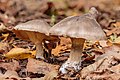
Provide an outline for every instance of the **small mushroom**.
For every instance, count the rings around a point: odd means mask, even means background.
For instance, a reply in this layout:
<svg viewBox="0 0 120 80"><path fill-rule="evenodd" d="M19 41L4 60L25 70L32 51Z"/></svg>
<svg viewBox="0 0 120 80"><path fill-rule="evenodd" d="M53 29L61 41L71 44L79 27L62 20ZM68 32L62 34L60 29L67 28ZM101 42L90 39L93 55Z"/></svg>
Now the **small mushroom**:
<svg viewBox="0 0 120 80"><path fill-rule="evenodd" d="M32 20L25 23L17 24L19 25L15 26L13 31L13 33L14 31L17 36L18 37L25 40L29 40L33 42L36 46L36 58L44 59L43 55L44 51L43 50L42 41L46 38L47 38L49 37L44 34L48 34L49 29L51 28L49 24L43 20L41 19L37 20L39 19L35 20Z"/></svg>
<svg viewBox="0 0 120 80"><path fill-rule="evenodd" d="M96 18L98 14L98 11L93 7L92 7L89 12L81 16L76 16L68 17L64 19L52 27L49 32L49 35L54 35L59 36L70 37L72 42L72 50L71 48L70 56L66 62L61 66L60 70L62 73L66 73L69 71L66 69L70 68L72 68L76 71L79 71L81 67L80 68L81 64L81 59L84 43L86 39L89 40L101 40L106 39L106 36L100 25L97 23Z"/></svg>

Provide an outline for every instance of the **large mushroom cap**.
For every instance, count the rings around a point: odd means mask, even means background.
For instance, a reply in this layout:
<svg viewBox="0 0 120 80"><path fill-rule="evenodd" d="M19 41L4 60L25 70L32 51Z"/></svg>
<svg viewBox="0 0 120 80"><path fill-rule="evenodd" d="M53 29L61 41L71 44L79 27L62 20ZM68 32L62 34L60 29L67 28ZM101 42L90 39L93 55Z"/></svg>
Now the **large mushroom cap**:
<svg viewBox="0 0 120 80"><path fill-rule="evenodd" d="M22 30L26 31L24 30L29 31L39 32L42 33L47 34L50 28L51 28L49 24L45 21L41 19L37 20L39 19L35 20L32 20L25 23L18 24L18 25L13 28L16 30Z"/></svg>
<svg viewBox="0 0 120 80"><path fill-rule="evenodd" d="M82 38L90 40L101 40L106 38L105 34L102 29L100 25L97 23L96 19L95 19L97 14L98 14L97 10L95 8L91 8L89 12L81 16L76 16L68 17L58 23L51 28L49 32L51 36L52 35L55 35L68 37L77 38Z"/></svg>

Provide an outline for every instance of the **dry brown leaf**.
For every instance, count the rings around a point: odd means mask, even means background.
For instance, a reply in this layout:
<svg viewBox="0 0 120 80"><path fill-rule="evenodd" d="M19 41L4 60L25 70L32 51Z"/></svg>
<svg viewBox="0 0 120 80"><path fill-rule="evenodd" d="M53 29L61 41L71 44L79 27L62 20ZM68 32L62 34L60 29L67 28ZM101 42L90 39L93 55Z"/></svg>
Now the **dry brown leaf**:
<svg viewBox="0 0 120 80"><path fill-rule="evenodd" d="M0 39L3 41L1 42L6 42L9 36L9 33L5 33L7 34L2 34L2 36L0 36Z"/></svg>
<svg viewBox="0 0 120 80"><path fill-rule="evenodd" d="M66 38L62 37L60 39L60 45L59 45L54 49L52 50L52 54L56 55L54 56L59 56L59 53L64 53L66 51L70 51L71 46L71 42L70 38Z"/></svg>
<svg viewBox="0 0 120 80"><path fill-rule="evenodd" d="M27 77L25 78L20 78L17 80L44 80L44 77L38 78L33 78ZM1 79L0 78L0 80L1 80ZM13 80L13 79L12 78L12 80Z"/></svg>
<svg viewBox="0 0 120 80"><path fill-rule="evenodd" d="M0 4L1 9L3 10L7 8L7 3L8 5L9 0L4 0L6 1L1 1Z"/></svg>
<svg viewBox="0 0 120 80"><path fill-rule="evenodd" d="M6 28L4 24L2 23L0 23L0 32L4 32L4 31Z"/></svg>
<svg viewBox="0 0 120 80"><path fill-rule="evenodd" d="M120 45L120 36L118 37L114 40L114 43L119 43Z"/></svg>
<svg viewBox="0 0 120 80"><path fill-rule="evenodd" d="M110 70L115 73L118 74L120 73L120 64L119 64L115 66L112 66L110 69Z"/></svg>
<svg viewBox="0 0 120 80"><path fill-rule="evenodd" d="M116 53L120 51L120 44L114 43L113 45L106 47L103 48L106 54L112 54Z"/></svg>
<svg viewBox="0 0 120 80"><path fill-rule="evenodd" d="M51 71L50 73L46 74L44 78L42 79L45 80L52 80L58 75L58 71L56 70Z"/></svg>
<svg viewBox="0 0 120 80"><path fill-rule="evenodd" d="M105 40L101 40L100 42L99 40L99 44L103 47L109 46L109 44L106 44L109 42Z"/></svg>
<svg viewBox="0 0 120 80"><path fill-rule="evenodd" d="M17 62L19 61L13 60L11 61L13 62L6 63L2 62L0 63L0 67L5 68L3 69L14 71L19 69L20 67L19 63Z"/></svg>
<svg viewBox="0 0 120 80"><path fill-rule="evenodd" d="M106 47L103 48L103 49L105 53L106 54L100 55L102 56L97 57L96 61L97 61L104 58L108 56L113 56L118 59L120 59L119 55L120 51L120 44L113 44L113 45Z"/></svg>
<svg viewBox="0 0 120 80"><path fill-rule="evenodd" d="M10 34L8 33L4 34L3 33L1 37L2 41L3 42L9 42L10 39L11 41L10 36Z"/></svg>
<svg viewBox="0 0 120 80"><path fill-rule="evenodd" d="M117 22L113 24L115 27L120 27L120 22Z"/></svg>
<svg viewBox="0 0 120 80"><path fill-rule="evenodd" d="M70 38L60 37L60 45L68 45L72 43Z"/></svg>
<svg viewBox="0 0 120 80"><path fill-rule="evenodd" d="M0 17L4 24L13 23L15 22L15 19L12 15L11 17L6 14L1 14L0 12Z"/></svg>
<svg viewBox="0 0 120 80"><path fill-rule="evenodd" d="M117 73L115 69L115 72L113 68L112 67L113 65L114 67L119 65L114 65L119 63L117 62L120 61L120 45L112 45L114 46L110 46L106 48L105 49L105 54L102 55L97 58L95 63L88 66L82 69L81 73L82 77L83 78L87 79L87 77L91 77L88 75L92 75L93 76L92 79L96 77L93 77L99 73L103 76L104 76L106 75L102 73L106 73L104 71L108 70L110 72L112 69L113 71L112 70L113 73L109 73L111 76L114 72L115 73ZM119 70L119 69L120 68L116 69ZM120 72L118 73L119 75L120 73Z"/></svg>
<svg viewBox="0 0 120 80"><path fill-rule="evenodd" d="M29 58L28 60L27 67L27 71L30 72L34 73L47 74L51 72L52 71L57 70L58 66L59 65L54 65L46 63L42 61L34 60L36 59Z"/></svg>
<svg viewBox="0 0 120 80"><path fill-rule="evenodd" d="M113 44L105 47L103 47L103 49L101 49L102 50L104 54L100 56L99 54L94 53L95 51L92 52L95 54L96 57L95 59L96 61L107 56L111 56L111 55L114 55L116 53L116 55L117 55L118 52L120 51L120 44L115 44L114 42ZM97 52L98 52L98 51ZM116 56L117 57L117 56Z"/></svg>
<svg viewBox="0 0 120 80"><path fill-rule="evenodd" d="M41 1L37 0L22 0L20 1L24 4L22 5L26 5L24 6L29 10L27 11L32 12L36 10L40 10L40 12L43 12L48 9L47 2L47 0L39 0ZM41 6L41 7L40 8L40 6Z"/></svg>
<svg viewBox="0 0 120 80"><path fill-rule="evenodd" d="M118 28L113 28L113 29L106 32L106 35L109 36L113 34L120 34L120 27L116 27Z"/></svg>
<svg viewBox="0 0 120 80"><path fill-rule="evenodd" d="M86 78L89 74L93 72L97 69L98 65L102 63L103 61L104 60L99 60L99 61L86 67L82 69L80 73L81 73L81 77L84 78Z"/></svg>
<svg viewBox="0 0 120 80"><path fill-rule="evenodd" d="M59 56L60 50L61 50L61 46L58 46L54 49L52 49L52 54L55 56Z"/></svg>
<svg viewBox="0 0 120 80"><path fill-rule="evenodd" d="M32 51L28 50L30 49L17 48L14 48L12 49L7 53L3 55L9 59L9 58L20 59L31 58L35 57L32 55ZM33 52L34 54L34 51Z"/></svg>
<svg viewBox="0 0 120 80"><path fill-rule="evenodd" d="M67 7L67 3L66 5L65 0L52 0L53 5L54 3L55 9L66 9Z"/></svg>
<svg viewBox="0 0 120 80"><path fill-rule="evenodd" d="M6 74L1 74L0 79L1 80L14 80L12 79L20 80L20 78L17 73L16 71L7 70L5 73Z"/></svg>
<svg viewBox="0 0 120 80"><path fill-rule="evenodd" d="M5 53L9 51L11 47L10 48L9 44L4 42L5 43L1 42L0 43L0 53Z"/></svg>
<svg viewBox="0 0 120 80"><path fill-rule="evenodd" d="M72 11L74 10L67 10L65 14L67 16L76 16L80 15L79 11L77 10Z"/></svg>
<svg viewBox="0 0 120 80"><path fill-rule="evenodd" d="M107 74L105 75L93 75L95 76L91 75L87 76L88 77L84 80L120 80L120 74Z"/></svg>
<svg viewBox="0 0 120 80"><path fill-rule="evenodd" d="M32 78L29 80L44 80L44 77L40 78Z"/></svg>
<svg viewBox="0 0 120 80"><path fill-rule="evenodd" d="M117 61L114 61L114 56L105 57L97 61L97 62L94 63L94 64L92 64L82 69L81 74L82 75L82 78L87 78L87 76L89 76L91 74L95 72L97 76L97 73L99 73L104 75L103 73L104 73L104 71L109 70L111 71L111 69L109 69L109 66L113 66L111 65L112 63L115 62L116 65ZM115 72L115 71L112 71L112 72ZM110 72L109 74L111 74ZM95 75L95 74L92 74ZM120 56L120 55L119 55ZM94 77L94 76L93 77Z"/></svg>

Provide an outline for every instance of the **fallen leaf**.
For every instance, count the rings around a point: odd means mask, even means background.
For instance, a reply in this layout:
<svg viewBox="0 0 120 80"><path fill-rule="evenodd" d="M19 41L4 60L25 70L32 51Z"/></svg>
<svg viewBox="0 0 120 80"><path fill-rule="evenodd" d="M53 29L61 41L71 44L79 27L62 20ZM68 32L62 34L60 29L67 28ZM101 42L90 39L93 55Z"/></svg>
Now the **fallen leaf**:
<svg viewBox="0 0 120 80"><path fill-rule="evenodd" d="M2 23L0 23L0 32L4 32L6 29L5 25Z"/></svg>
<svg viewBox="0 0 120 80"><path fill-rule="evenodd" d="M9 16L6 14L0 14L1 22L2 20L4 24L13 23L15 22L15 18L13 16ZM5 30L4 29L4 31L5 31Z"/></svg>
<svg viewBox="0 0 120 80"><path fill-rule="evenodd" d="M96 80L98 77L96 79L97 74L102 74L100 75L106 77L108 76L105 76L105 72L104 71L108 72L106 71L108 71L109 75L114 75L114 72L116 75L116 73L120 74L120 71L119 73L115 71L117 70L114 71L113 67L114 65L114 67L119 65L116 64L120 63L117 61L120 61L120 51L119 53L120 49L120 45L116 44L118 45L113 45L106 48L105 49L105 54L102 55L98 57L97 58L95 63L88 66L82 69L81 73L82 77L82 78L87 79L89 77L90 79L91 76L89 75L92 75L92 78L91 79L95 78ZM113 73L110 73L111 69ZM120 68L116 69L119 70L119 69Z"/></svg>
<svg viewBox="0 0 120 80"><path fill-rule="evenodd" d="M119 43L120 45L120 36L118 37L114 40L114 43Z"/></svg>
<svg viewBox="0 0 120 80"><path fill-rule="evenodd" d="M84 4L88 1L80 0L69 0L71 1L67 0L66 1L69 7L77 7L75 8L80 9L84 6L86 5Z"/></svg>
<svg viewBox="0 0 120 80"><path fill-rule="evenodd" d="M99 44L103 47L109 46L107 43L109 42L105 40L101 40L100 42L99 40Z"/></svg>
<svg viewBox="0 0 120 80"><path fill-rule="evenodd" d="M9 33L4 33L6 34L2 34L3 37L8 37Z"/></svg>
<svg viewBox="0 0 120 80"><path fill-rule="evenodd" d="M120 80L120 74L117 74L113 73L115 74L111 74L101 75L93 75L95 76L91 75L87 76L85 79L86 80ZM83 79L83 80L84 80L84 79Z"/></svg>
<svg viewBox="0 0 120 80"><path fill-rule="evenodd" d="M45 80L43 76L42 78L32 78L29 80Z"/></svg>
<svg viewBox="0 0 120 80"><path fill-rule="evenodd" d="M120 27L116 28L113 28L113 29L106 32L106 35L109 36L113 34L115 34L119 35L120 33Z"/></svg>
<svg viewBox="0 0 120 80"><path fill-rule="evenodd" d="M79 15L79 11L77 10L67 10L65 14L67 16L78 16Z"/></svg>
<svg viewBox="0 0 120 80"><path fill-rule="evenodd" d="M19 63L17 63L19 62L15 60L11 60L13 61L8 63L2 62L0 63L0 67L5 68L3 69L14 71L19 69L20 67Z"/></svg>
<svg viewBox="0 0 120 80"><path fill-rule="evenodd" d="M39 0L41 1L37 0L24 0L20 1L22 2L25 7L26 7L29 12L33 12L37 10L40 10L38 11L43 12L48 9L47 2L47 0ZM41 7L40 8L40 6L41 6Z"/></svg>
<svg viewBox="0 0 120 80"><path fill-rule="evenodd" d="M71 47L71 42L70 38L68 38L60 37L60 45L59 45L54 49L52 49L52 54L56 56L57 56L61 55L58 53L63 53L67 51L70 51Z"/></svg>
<svg viewBox="0 0 120 80"><path fill-rule="evenodd" d="M12 79L16 80L20 80L20 78L17 73L16 71L7 70L4 75L3 73L0 77L0 80L14 80Z"/></svg>
<svg viewBox="0 0 120 80"><path fill-rule="evenodd" d="M101 60L98 61L100 62L97 62L88 66L83 68L80 73L81 73L81 77L84 79L85 78L91 73L96 70L98 65L103 61Z"/></svg>
<svg viewBox="0 0 120 80"><path fill-rule="evenodd" d="M115 27L120 27L120 22L119 21L113 24Z"/></svg>
<svg viewBox="0 0 120 80"><path fill-rule="evenodd" d="M120 51L120 44L114 43L112 44L114 45L108 46L103 48L105 52L106 55L109 54L119 53Z"/></svg>
<svg viewBox="0 0 120 80"><path fill-rule="evenodd" d="M8 33L3 34L3 32L1 37L0 37L3 43L4 42L9 42L10 38L10 34Z"/></svg>
<svg viewBox="0 0 120 80"><path fill-rule="evenodd" d="M104 57L115 56L113 57L119 60L120 59L119 55L120 51L120 45L118 44L113 44L113 45L105 47L103 49L105 53L102 55L96 58L96 61L99 61L101 59L106 58Z"/></svg>
<svg viewBox="0 0 120 80"><path fill-rule="evenodd" d="M27 71L30 72L34 73L45 74L45 75L51 72L52 71L57 70L58 69L58 65L54 65L46 63L42 61L34 60L36 59L29 58L28 60L27 67Z"/></svg>
<svg viewBox="0 0 120 80"><path fill-rule="evenodd" d="M4 42L0 42L0 53L4 53L8 52L11 48L8 43Z"/></svg>
<svg viewBox="0 0 120 80"><path fill-rule="evenodd" d="M118 74L120 73L120 64L119 64L115 66L112 66L110 69L110 70L115 73Z"/></svg>
<svg viewBox="0 0 120 80"><path fill-rule="evenodd" d="M8 53L4 54L5 57L9 59L10 58L19 59L32 58L35 56L33 54L32 56L32 51L28 50L30 49L17 48L12 48L14 49L11 49ZM34 53L34 52L33 51L33 53Z"/></svg>
<svg viewBox="0 0 120 80"><path fill-rule="evenodd" d="M67 3L66 5L65 0L52 0L53 5L54 3L55 9L67 9Z"/></svg>
<svg viewBox="0 0 120 80"><path fill-rule="evenodd" d="M42 79L45 80L54 80L54 78L58 75L58 71L56 70L54 70L52 71L45 75L46 76Z"/></svg>

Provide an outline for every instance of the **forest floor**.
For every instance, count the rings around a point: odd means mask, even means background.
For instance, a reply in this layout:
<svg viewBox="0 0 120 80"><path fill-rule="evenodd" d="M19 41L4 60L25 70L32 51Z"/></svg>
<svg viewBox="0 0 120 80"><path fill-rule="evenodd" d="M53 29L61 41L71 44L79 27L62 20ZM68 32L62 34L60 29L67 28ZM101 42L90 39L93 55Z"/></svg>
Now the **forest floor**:
<svg viewBox="0 0 120 80"><path fill-rule="evenodd" d="M0 0L0 80L120 80L120 27L120 0L93 0L81 0ZM60 43L56 48L52 50L52 56L51 60L45 61L35 59L35 55L36 49L34 44L30 41L26 41L18 38L12 30L12 28L16 26L17 24L25 22L31 20L43 18L46 21L52 26L68 16L75 16L79 15L80 16L83 14L87 13L92 6L96 7L101 14L101 15L98 16L97 20L106 34L108 40L104 40L95 42L90 41L86 41L82 57L82 69L78 72L71 71L70 73L66 74L61 74L59 71L60 66L68 59L71 48L71 42L69 38L60 37ZM45 50L47 50L46 47Z"/></svg>

